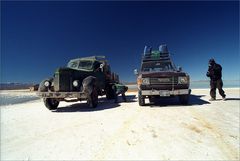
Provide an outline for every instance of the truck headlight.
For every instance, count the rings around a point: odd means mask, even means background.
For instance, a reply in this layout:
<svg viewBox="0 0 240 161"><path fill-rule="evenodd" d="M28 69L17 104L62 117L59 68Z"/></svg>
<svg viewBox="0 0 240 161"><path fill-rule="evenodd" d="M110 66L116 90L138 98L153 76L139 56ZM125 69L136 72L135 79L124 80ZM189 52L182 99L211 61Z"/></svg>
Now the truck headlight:
<svg viewBox="0 0 240 161"><path fill-rule="evenodd" d="M188 82L188 77L184 76L185 77L179 77L178 80L178 84L188 84L189 80Z"/></svg>
<svg viewBox="0 0 240 161"><path fill-rule="evenodd" d="M79 81L78 80L74 80L73 82L73 86L76 87L80 86L79 85Z"/></svg>
<svg viewBox="0 0 240 161"><path fill-rule="evenodd" d="M50 82L49 81L45 81L44 84L45 87L49 87L50 86Z"/></svg>
<svg viewBox="0 0 240 161"><path fill-rule="evenodd" d="M149 85L150 83L150 82L149 78L142 78L142 84L145 85Z"/></svg>

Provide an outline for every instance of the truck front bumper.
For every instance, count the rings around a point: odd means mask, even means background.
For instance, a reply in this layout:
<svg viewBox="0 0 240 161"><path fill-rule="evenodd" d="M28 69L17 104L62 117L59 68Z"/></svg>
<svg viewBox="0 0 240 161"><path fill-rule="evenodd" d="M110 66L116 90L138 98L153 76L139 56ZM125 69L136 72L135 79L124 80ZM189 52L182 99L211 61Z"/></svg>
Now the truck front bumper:
<svg viewBox="0 0 240 161"><path fill-rule="evenodd" d="M39 97L46 98L87 98L85 93L81 92L37 92L37 94Z"/></svg>
<svg viewBox="0 0 240 161"><path fill-rule="evenodd" d="M154 90L142 90L141 93L143 96L147 96L156 95L165 97L170 96L179 95L183 95L190 94L191 92L191 90L190 89L186 89L170 90L156 90L152 89Z"/></svg>

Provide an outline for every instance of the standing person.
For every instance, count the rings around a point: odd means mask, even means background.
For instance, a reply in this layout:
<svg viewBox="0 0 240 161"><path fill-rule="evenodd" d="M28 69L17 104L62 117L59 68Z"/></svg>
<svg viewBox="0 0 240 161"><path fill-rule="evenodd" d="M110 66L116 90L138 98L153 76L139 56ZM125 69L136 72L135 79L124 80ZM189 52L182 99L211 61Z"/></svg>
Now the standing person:
<svg viewBox="0 0 240 161"><path fill-rule="evenodd" d="M209 61L209 65L207 75L206 73L207 77L210 77L210 93L211 99L208 101L212 101L216 100L216 88L218 88L219 93L222 97L223 100L226 100L226 96L224 90L222 89L223 85L222 78L222 69L221 65L217 64L214 59L210 59Z"/></svg>

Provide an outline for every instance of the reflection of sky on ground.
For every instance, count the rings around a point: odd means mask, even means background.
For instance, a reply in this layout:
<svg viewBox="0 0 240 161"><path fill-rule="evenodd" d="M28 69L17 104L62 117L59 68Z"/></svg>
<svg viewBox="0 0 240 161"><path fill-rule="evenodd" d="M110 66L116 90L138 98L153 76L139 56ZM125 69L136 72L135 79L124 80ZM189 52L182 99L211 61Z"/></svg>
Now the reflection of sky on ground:
<svg viewBox="0 0 240 161"><path fill-rule="evenodd" d="M3 91L5 92L0 92L0 106L14 104L22 103L35 100L39 99L40 98L35 95L36 94L30 93L19 93L9 92Z"/></svg>

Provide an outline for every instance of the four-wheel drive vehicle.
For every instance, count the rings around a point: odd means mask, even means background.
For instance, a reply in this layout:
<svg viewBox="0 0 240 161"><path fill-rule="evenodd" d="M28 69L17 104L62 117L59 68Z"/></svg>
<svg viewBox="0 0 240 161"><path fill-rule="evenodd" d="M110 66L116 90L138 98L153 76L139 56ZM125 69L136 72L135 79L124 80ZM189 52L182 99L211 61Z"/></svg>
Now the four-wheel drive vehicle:
<svg viewBox="0 0 240 161"><path fill-rule="evenodd" d="M40 84L38 90L38 95L43 98L45 106L50 110L56 109L58 106L60 101L72 102L77 101L86 100L90 107L96 107L98 103L98 95L106 95L107 99L113 99L115 95L111 85L120 81L117 74L111 72L110 66L104 56L93 56L91 57L86 57L70 60L66 67L58 68L55 72L53 77L48 79L43 80Z"/></svg>
<svg viewBox="0 0 240 161"><path fill-rule="evenodd" d="M179 96L179 101L183 104L188 104L189 96L191 91L189 88L189 81L190 79L188 74L182 71L181 66L177 69L174 64L171 58L166 45L160 45L159 50L153 52L151 47L145 47L143 57L142 56L141 68L139 72L136 68L134 72L137 76L138 92L138 101L140 106L145 105L145 98L149 98L149 102L154 102L155 99L161 97Z"/></svg>

